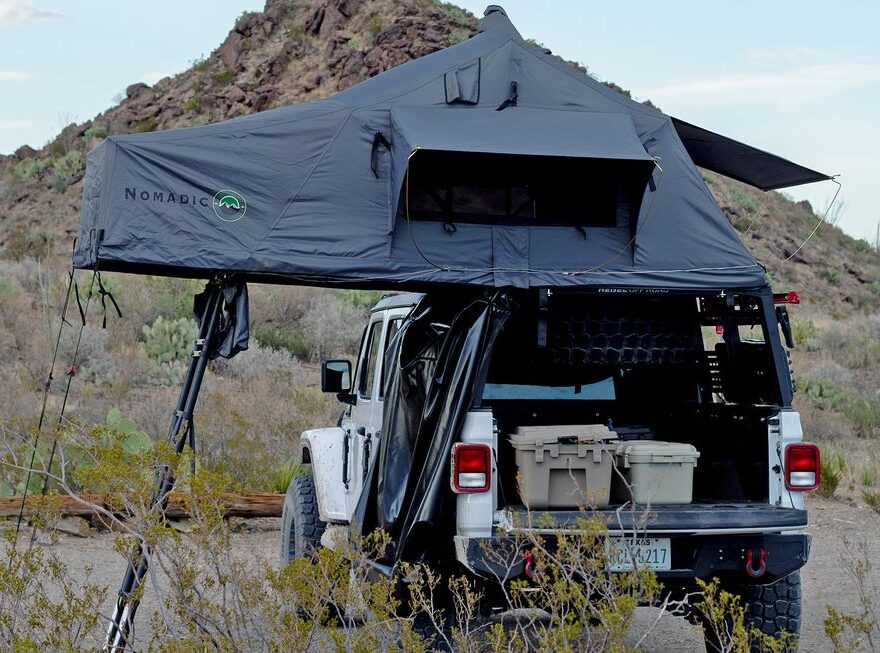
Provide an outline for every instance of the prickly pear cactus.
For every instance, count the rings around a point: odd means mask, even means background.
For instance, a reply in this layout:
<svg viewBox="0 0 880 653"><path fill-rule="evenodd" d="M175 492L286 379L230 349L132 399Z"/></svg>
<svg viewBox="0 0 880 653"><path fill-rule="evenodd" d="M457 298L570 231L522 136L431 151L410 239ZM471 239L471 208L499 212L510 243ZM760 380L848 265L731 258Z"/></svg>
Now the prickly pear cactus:
<svg viewBox="0 0 880 653"><path fill-rule="evenodd" d="M194 320L187 318L169 320L160 315L151 325L145 325L142 329L144 336L144 352L152 364L150 375L150 382L160 385L179 385L185 374L187 362L197 333L197 327Z"/></svg>
<svg viewBox="0 0 880 653"><path fill-rule="evenodd" d="M150 359L159 365L171 363L184 363L187 359L198 331L194 320L186 318L167 320L161 315L156 318L152 325L146 325L142 327L145 350Z"/></svg>

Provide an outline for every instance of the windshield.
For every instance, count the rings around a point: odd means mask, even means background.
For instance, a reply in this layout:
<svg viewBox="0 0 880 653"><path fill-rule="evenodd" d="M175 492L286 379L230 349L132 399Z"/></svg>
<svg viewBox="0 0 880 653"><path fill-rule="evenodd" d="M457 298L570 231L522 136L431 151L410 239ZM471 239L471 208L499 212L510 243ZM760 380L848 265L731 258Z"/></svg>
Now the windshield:
<svg viewBox="0 0 880 653"><path fill-rule="evenodd" d="M560 400L583 401L608 401L616 399L613 379L609 377L601 381L593 383L578 385L553 386L513 383L496 383L488 382L484 385L482 400Z"/></svg>

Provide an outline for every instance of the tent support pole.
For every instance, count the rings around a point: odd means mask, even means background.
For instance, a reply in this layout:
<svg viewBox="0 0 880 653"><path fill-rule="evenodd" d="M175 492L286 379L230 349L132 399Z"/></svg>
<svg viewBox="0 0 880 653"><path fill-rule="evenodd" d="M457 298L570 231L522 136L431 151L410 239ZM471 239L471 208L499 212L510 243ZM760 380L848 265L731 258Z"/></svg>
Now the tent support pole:
<svg viewBox="0 0 880 653"><path fill-rule="evenodd" d="M194 447L193 414L207 363L216 344L216 338L223 306L223 281L213 280L207 284L206 310L193 349L176 407L173 414L167 440L179 455L188 441ZM114 653L129 649L129 640L133 631L133 624L140 597L138 590L147 572L151 552L146 544L141 542L134 550L127 566L105 642L104 650ZM152 511L161 519L167 506L168 496L174 485L173 470L163 464L157 471L157 485L152 498Z"/></svg>

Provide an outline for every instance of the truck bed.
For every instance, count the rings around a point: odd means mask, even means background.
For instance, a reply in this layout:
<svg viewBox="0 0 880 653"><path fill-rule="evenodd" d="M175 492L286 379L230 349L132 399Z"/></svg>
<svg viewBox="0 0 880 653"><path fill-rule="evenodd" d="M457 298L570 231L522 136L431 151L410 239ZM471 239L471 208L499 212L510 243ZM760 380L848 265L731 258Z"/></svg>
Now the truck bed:
<svg viewBox="0 0 880 653"><path fill-rule="evenodd" d="M576 528L582 520L595 516L606 523L609 531L618 531L659 534L664 533L692 534L777 532L802 529L808 525L807 511L761 503L716 503L712 502L681 505L655 505L650 507L612 506L597 510L569 510L529 511L522 507L508 507L498 512L499 529L508 532L530 532L551 533L556 530Z"/></svg>

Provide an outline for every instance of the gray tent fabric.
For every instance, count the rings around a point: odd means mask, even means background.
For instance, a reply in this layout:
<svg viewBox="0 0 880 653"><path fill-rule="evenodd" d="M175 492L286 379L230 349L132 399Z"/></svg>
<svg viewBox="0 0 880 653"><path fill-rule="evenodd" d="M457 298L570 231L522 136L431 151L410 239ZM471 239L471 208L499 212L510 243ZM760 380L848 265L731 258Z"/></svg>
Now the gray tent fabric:
<svg viewBox="0 0 880 653"><path fill-rule="evenodd" d="M285 107L202 127L109 137L89 155L74 265L80 268L210 278L219 273L240 273L245 280L415 290L450 284L493 287L722 288L764 287L764 274L712 198L669 116L625 97L524 41L501 8L489 7L481 32L465 42L400 66L319 102ZM705 156L725 159L725 151L717 149Z"/></svg>
<svg viewBox="0 0 880 653"><path fill-rule="evenodd" d="M830 180L829 176L791 162L785 159L712 132L673 117L673 123L684 145L695 164L767 191L798 185Z"/></svg>

